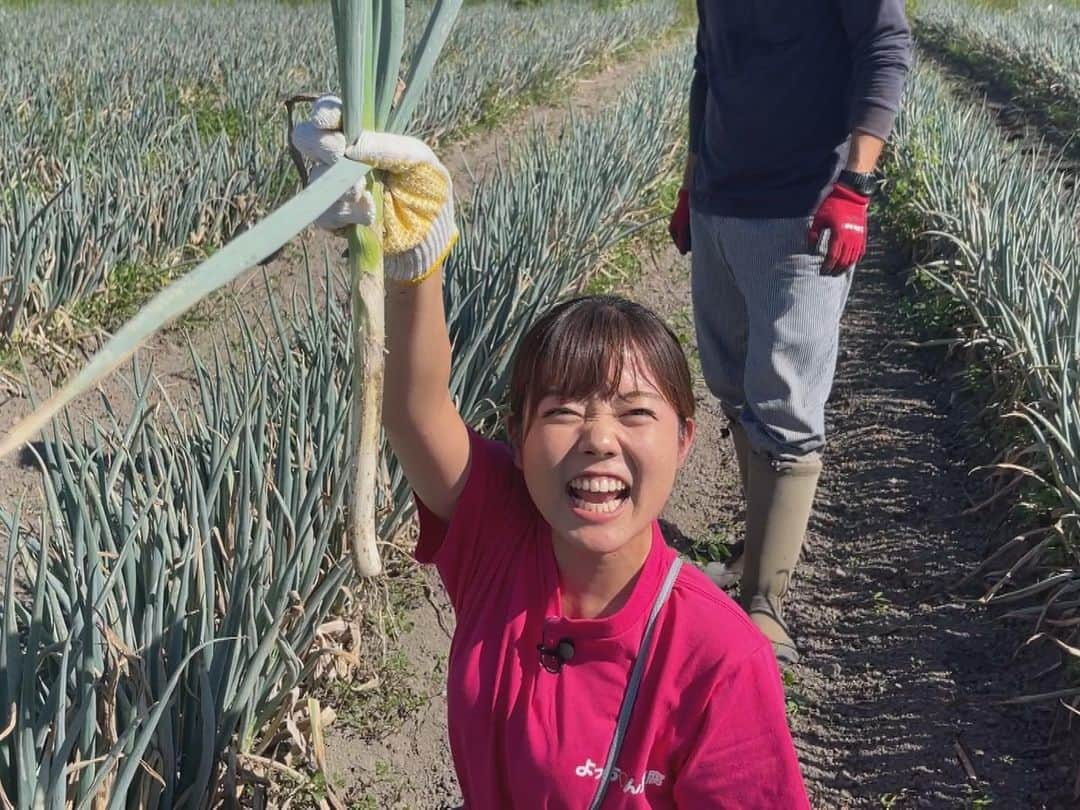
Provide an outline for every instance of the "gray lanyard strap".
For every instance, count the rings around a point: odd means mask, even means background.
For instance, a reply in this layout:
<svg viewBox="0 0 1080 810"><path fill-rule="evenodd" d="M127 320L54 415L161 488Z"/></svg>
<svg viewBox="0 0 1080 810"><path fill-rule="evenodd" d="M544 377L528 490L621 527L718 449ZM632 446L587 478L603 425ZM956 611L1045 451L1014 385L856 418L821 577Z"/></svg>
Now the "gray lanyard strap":
<svg viewBox="0 0 1080 810"><path fill-rule="evenodd" d="M620 710L615 731L596 793L590 805L590 810L598 810L607 792L619 753L623 743L642 678L646 660L651 649L653 635L657 618L670 594L682 564L682 558L676 557L669 569L668 573L652 607L643 635L639 651L633 667Z"/></svg>

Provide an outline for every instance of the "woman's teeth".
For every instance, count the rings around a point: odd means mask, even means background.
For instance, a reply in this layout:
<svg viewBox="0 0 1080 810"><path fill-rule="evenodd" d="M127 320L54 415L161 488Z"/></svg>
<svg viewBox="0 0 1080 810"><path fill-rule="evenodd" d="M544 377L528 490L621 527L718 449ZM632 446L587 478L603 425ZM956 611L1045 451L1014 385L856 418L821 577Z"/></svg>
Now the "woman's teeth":
<svg viewBox="0 0 1080 810"><path fill-rule="evenodd" d="M619 479L603 476L582 476L571 481L568 489L574 507L585 511L604 514L616 511L621 505L629 491L629 487Z"/></svg>
<svg viewBox="0 0 1080 810"><path fill-rule="evenodd" d="M628 488L627 485L620 480L612 477L590 476L576 478L570 482L571 488L579 491L604 493L611 492L619 492Z"/></svg>
<svg viewBox="0 0 1080 810"><path fill-rule="evenodd" d="M576 497L572 497L572 502L575 507L583 511L606 514L614 512L622 505L623 499L617 498L598 503L587 501Z"/></svg>

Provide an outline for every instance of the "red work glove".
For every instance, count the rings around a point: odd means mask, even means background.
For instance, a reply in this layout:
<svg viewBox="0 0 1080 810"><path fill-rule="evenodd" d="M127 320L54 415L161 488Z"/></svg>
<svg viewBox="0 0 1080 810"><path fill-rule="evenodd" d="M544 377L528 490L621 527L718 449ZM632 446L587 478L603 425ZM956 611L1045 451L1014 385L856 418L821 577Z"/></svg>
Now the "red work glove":
<svg viewBox="0 0 1080 810"><path fill-rule="evenodd" d="M808 234L810 248L817 249L823 231L829 231L828 251L822 271L829 275L839 275L848 270L862 258L866 251L867 233L867 214L870 198L837 183L819 207L814 217Z"/></svg>
<svg viewBox="0 0 1080 810"><path fill-rule="evenodd" d="M691 250L689 192L685 189L681 189L678 193L678 201L669 223L668 230L675 245L681 254L686 255Z"/></svg>

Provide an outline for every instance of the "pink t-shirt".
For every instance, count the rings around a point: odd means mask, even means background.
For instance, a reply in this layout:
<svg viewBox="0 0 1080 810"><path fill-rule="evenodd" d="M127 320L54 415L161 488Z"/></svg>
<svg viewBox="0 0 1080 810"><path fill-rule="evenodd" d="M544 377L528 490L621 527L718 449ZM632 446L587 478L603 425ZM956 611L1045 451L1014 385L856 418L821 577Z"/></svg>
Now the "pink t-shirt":
<svg viewBox="0 0 1080 810"><path fill-rule="evenodd" d="M674 555L654 523L652 548L627 603L615 614L601 619L570 619L562 616L558 574L549 527L536 509L507 446L472 435L470 476L448 526L419 503L421 534L415 558L436 564L457 616L448 669L448 717L451 748L467 810L554 808L585 810L593 798L649 611ZM693 566L684 566L658 621L635 709L603 808L752 808L756 810L796 810L809 807L785 716L784 694L771 647L730 598ZM564 637L573 640L574 654L556 675L542 667L537 645L554 646Z"/></svg>

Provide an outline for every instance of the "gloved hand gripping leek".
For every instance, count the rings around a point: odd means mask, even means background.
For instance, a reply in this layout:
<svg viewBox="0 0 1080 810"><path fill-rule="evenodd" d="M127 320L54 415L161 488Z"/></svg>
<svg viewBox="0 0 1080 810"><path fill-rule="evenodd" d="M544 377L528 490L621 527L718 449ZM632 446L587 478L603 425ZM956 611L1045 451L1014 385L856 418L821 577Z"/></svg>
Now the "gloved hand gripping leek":
<svg viewBox="0 0 1080 810"><path fill-rule="evenodd" d="M412 137L379 132L363 132L354 144L349 145L341 131L341 102L336 96L326 95L316 100L311 118L295 126L290 139L303 157L315 163L309 175L314 182L343 157L375 168L383 189L382 245L385 276L395 283L419 284L439 267L458 237L454 216L452 185L449 173L426 144ZM357 183L315 222L316 226L345 235L351 225L370 226L375 222L375 200L363 183Z"/></svg>
<svg viewBox="0 0 1080 810"><path fill-rule="evenodd" d="M449 177L427 147L415 140L385 134L404 131L463 0L435 0L424 34L411 56L403 93L397 97L404 38L405 0L331 0L343 102L324 100L312 123L341 152L329 161L311 157L321 165L306 188L256 226L230 242L201 265L164 289L109 339L72 380L20 422L0 442L0 458L31 440L69 403L127 360L146 340L207 296L274 252L313 222L342 231L349 241L354 353L353 435L357 437L350 504L350 536L354 565L362 577L382 571L375 538L374 489L378 459L383 368L383 254L386 250L386 272L393 281L418 281L438 264L455 239ZM368 178L369 167L375 167L379 177Z"/></svg>
<svg viewBox="0 0 1080 810"><path fill-rule="evenodd" d="M342 104L336 96L326 95L316 100L311 118L295 126L290 141L303 158L315 163L309 175L314 183L342 159L356 161L373 167L382 196L381 238L383 270L392 283L417 284L428 278L441 264L459 236L454 217L452 186L449 174L427 145L412 137L364 130L351 146L342 132ZM358 437L351 504L353 523L353 553L358 571L370 575L380 569L374 534L376 460L379 447L384 345L381 277L368 266L371 256L362 252L357 264L350 246L353 313L353 328L365 330L354 337L358 344L354 356L354 395L363 399L353 407L353 435ZM316 220L316 225L348 237L357 230L368 233L377 223L378 203L363 181L350 188L335 204ZM366 531L372 532L369 542L364 540Z"/></svg>

